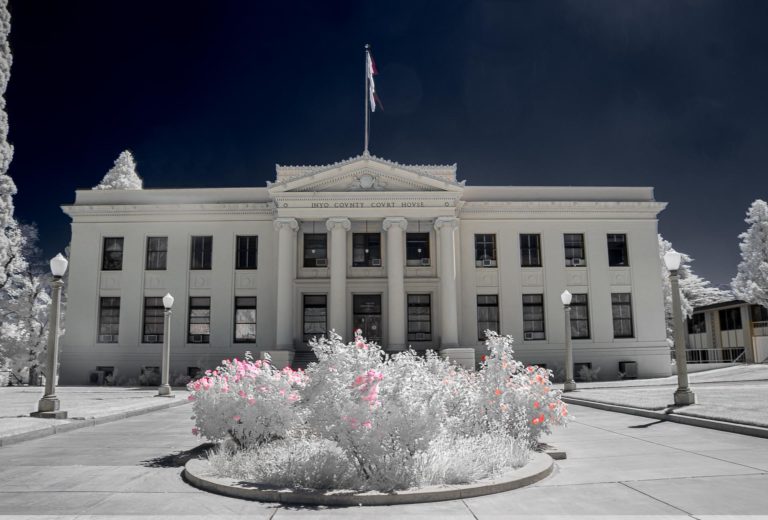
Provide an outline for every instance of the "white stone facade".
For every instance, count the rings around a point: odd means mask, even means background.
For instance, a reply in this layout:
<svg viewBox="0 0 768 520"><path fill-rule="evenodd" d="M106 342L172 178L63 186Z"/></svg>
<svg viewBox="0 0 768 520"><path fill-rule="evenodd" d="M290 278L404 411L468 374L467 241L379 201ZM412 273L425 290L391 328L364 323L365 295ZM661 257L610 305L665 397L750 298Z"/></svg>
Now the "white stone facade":
<svg viewBox="0 0 768 520"><path fill-rule="evenodd" d="M563 368L565 328L560 292L586 295L579 324L574 324L574 362L601 368L600 378L616 378L620 361L637 361L640 377L663 376L670 374L657 243L657 216L666 204L654 201L652 188L468 186L456 181L456 166L408 166L365 155L328 166L278 167L276 181L263 188L76 191L76 202L63 208L73 221L65 332L62 341L60 380L66 384L84 384L99 366L120 381L138 377L143 367L160 366L161 344L157 337L147 299L170 292L176 299L171 320L171 374L185 374L193 367L208 369L227 357L269 351L275 363L304 363L309 359L304 338L306 330L335 329L346 338L361 323L389 350L433 348L465 365L474 366L485 349L478 337L479 311L484 321L497 315L499 332L514 335L519 359L557 370ZM235 302L252 302L255 296L255 337L250 311L236 312ZM582 249L566 249L564 234L579 242ZM208 310L189 312L193 305L208 305ZM247 238L256 236L257 255ZM250 341L236 342L236 331Z"/></svg>

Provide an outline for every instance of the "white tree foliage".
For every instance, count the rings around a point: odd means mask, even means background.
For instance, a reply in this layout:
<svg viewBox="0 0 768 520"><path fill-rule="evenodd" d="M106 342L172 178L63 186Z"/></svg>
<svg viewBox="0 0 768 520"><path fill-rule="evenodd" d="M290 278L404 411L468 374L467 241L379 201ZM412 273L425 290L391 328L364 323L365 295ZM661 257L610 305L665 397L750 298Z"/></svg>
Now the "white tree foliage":
<svg viewBox="0 0 768 520"><path fill-rule="evenodd" d="M0 288L6 283L6 271L18 255L14 245L18 243L19 230L13 217L14 210L12 197L16 194L17 189L14 182L8 174L8 170L13 156L13 147L7 142L9 128L7 114L5 110L6 101L4 96L9 82L12 56L8 40L10 29L10 14L7 7L7 0L0 0Z"/></svg>
<svg viewBox="0 0 768 520"><path fill-rule="evenodd" d="M98 185L93 188L95 190L106 190L110 189L129 190L141 190L143 187L143 183L136 171L136 164L131 151L125 150L118 157L115 161L113 166Z"/></svg>
<svg viewBox="0 0 768 520"><path fill-rule="evenodd" d="M760 199L756 199L748 209L745 221L749 226L747 230L739 235L741 255L742 259L738 267L737 275L732 281L731 286L736 297L750 303L768 307L768 203Z"/></svg>
<svg viewBox="0 0 768 520"><path fill-rule="evenodd" d="M694 308L729 300L734 297L731 293L712 286L710 282L695 274L690 266L693 259L685 253L681 253L681 262L678 271L681 309L685 318L691 318ZM664 262L664 255L670 251L675 251L670 242L665 240L659 233L658 237L665 308L666 327L668 341L673 341L673 333L672 294L669 273Z"/></svg>

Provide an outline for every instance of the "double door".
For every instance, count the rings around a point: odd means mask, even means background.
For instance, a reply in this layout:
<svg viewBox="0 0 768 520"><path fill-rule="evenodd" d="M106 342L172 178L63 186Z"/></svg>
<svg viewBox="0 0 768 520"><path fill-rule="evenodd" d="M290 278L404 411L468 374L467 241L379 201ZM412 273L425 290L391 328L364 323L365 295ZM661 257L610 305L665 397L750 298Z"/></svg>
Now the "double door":
<svg viewBox="0 0 768 520"><path fill-rule="evenodd" d="M362 335L369 341L381 345L383 337L381 306L381 294L355 294L353 297L353 318L354 330L362 329Z"/></svg>

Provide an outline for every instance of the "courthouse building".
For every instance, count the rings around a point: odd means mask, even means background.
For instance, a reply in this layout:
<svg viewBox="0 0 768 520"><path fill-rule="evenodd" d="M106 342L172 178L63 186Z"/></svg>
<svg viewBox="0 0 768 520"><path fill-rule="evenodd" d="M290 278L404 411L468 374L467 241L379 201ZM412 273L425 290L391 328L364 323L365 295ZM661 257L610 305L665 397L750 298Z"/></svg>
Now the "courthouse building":
<svg viewBox="0 0 768 520"><path fill-rule="evenodd" d="M74 203L63 208L73 220L65 328L61 351L61 382L82 384L106 376L122 382L158 370L163 339L163 294L175 296L170 330L172 378L215 366L223 358L268 351L276 364L306 365L313 357L307 341L332 329L348 340L356 327L389 351L434 349L467 366L474 366L485 351L482 331L490 329L514 336L519 360L561 371L564 366L565 323L560 294L567 288L573 295L571 319L575 364L600 370L600 379L617 378L621 362L635 362L640 377L670 375L670 354L666 343L656 219L666 204L655 201L652 187L553 187L473 186L457 181L456 166L405 165L365 154L327 166L276 166L276 180L265 187L198 189L78 190Z"/></svg>

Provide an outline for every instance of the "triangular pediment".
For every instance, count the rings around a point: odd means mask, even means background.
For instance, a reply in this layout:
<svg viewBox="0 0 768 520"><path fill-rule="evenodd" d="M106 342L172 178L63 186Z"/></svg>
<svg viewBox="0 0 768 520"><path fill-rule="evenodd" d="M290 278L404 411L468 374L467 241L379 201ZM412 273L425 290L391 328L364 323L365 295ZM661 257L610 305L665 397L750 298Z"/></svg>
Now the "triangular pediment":
<svg viewBox="0 0 768 520"><path fill-rule="evenodd" d="M277 166L277 182L268 185L270 193L333 192L408 192L419 191L442 192L461 192L464 184L455 181L455 166L417 166L403 165L368 155L363 155L330 165L318 166Z"/></svg>

